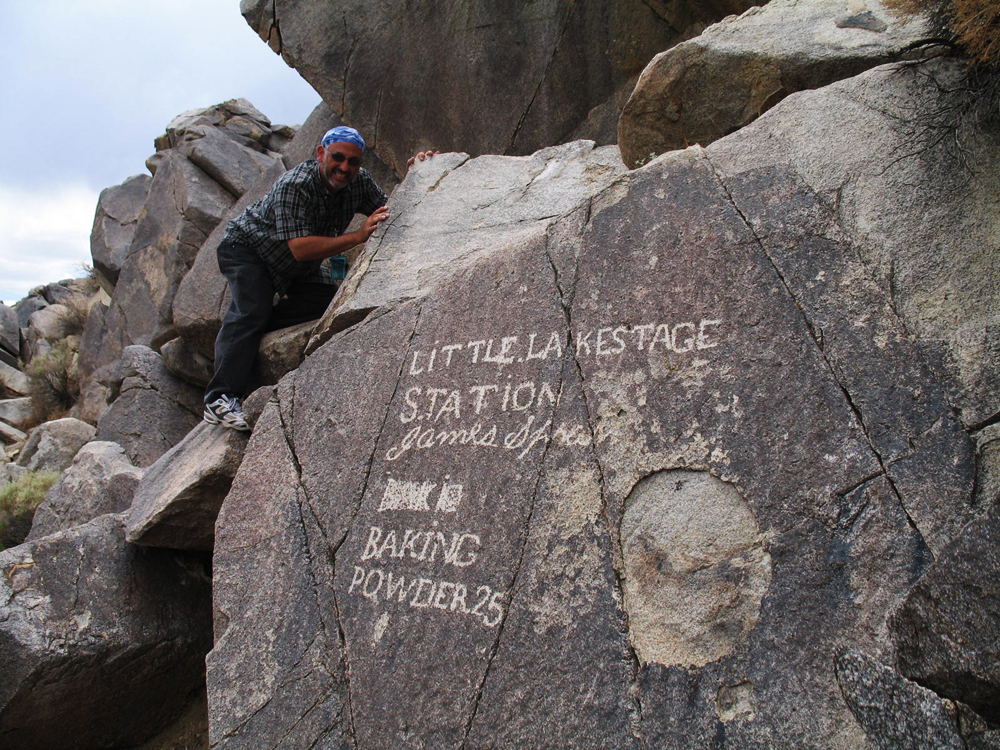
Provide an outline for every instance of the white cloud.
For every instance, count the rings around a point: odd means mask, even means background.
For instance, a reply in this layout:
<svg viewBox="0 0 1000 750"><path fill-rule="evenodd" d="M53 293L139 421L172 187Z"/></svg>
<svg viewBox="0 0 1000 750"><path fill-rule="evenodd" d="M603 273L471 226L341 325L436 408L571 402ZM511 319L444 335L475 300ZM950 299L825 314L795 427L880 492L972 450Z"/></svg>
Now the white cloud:
<svg viewBox="0 0 1000 750"><path fill-rule="evenodd" d="M153 141L177 113L243 96L276 122L301 123L319 101L319 96L262 41L241 17L237 0L175 0L166 12L161 4L123 0L37 0L3 3L5 42L0 47L0 101L5 102L4 125L12 136L0 165L0 300L17 300L34 286L80 274L77 265L89 262L89 237L98 191L146 170L144 162L154 149Z"/></svg>
<svg viewBox="0 0 1000 750"><path fill-rule="evenodd" d="M80 265L90 263L90 235L99 194L84 184L56 186L48 190L38 189L26 190L0 185L0 259L0 299L12 303L24 297L33 288L53 281L81 276Z"/></svg>

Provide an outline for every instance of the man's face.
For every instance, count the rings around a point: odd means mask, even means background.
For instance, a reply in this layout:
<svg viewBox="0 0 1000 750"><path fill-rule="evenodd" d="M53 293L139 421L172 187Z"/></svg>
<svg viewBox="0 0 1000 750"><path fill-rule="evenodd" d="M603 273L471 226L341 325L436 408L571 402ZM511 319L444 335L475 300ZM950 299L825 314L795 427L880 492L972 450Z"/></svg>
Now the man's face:
<svg viewBox="0 0 1000 750"><path fill-rule="evenodd" d="M361 166L363 154L360 148L353 143L341 142L335 142L326 147L320 145L317 149L317 158L322 179L330 191L336 193L348 184L357 174Z"/></svg>

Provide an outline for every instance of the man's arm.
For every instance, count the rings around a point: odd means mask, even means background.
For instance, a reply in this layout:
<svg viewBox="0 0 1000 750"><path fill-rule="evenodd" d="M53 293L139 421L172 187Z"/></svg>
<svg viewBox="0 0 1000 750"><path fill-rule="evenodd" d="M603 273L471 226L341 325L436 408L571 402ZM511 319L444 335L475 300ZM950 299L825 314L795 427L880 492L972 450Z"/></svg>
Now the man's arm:
<svg viewBox="0 0 1000 750"><path fill-rule="evenodd" d="M388 218L388 209L385 205L376 210L367 218L359 229L354 232L334 237L317 236L313 235L289 239L288 246L294 258L298 261L320 260L339 255L350 249L366 242L381 222Z"/></svg>

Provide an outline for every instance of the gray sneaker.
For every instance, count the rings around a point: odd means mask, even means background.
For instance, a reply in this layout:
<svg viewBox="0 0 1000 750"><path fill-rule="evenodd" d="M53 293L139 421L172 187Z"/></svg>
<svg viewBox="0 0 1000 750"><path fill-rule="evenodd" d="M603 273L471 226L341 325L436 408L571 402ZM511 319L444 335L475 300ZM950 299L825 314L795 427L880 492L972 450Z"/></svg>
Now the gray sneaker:
<svg viewBox="0 0 1000 750"><path fill-rule="evenodd" d="M240 398L223 395L210 404L206 404L203 417L206 422L213 424L219 424L240 431L249 431L250 427L244 419Z"/></svg>

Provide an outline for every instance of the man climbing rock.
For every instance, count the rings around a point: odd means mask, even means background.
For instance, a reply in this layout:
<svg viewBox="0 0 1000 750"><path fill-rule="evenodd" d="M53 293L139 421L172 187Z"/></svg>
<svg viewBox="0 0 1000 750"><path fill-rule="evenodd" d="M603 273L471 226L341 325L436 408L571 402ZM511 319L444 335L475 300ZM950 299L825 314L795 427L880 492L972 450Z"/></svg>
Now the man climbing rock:
<svg viewBox="0 0 1000 750"><path fill-rule="evenodd" d="M387 197L362 166L366 144L358 131L343 125L327 131L317 149L317 158L303 163L282 175L264 198L251 205L230 222L217 252L219 268L227 279L232 299L215 344L215 373L206 390L204 421L240 430L249 430L240 404L249 385L250 375L262 336L267 332L317 319L323 315L346 273L347 263L343 253L365 242L381 222L388 218ZM368 217L357 231L344 233L357 212ZM433 155L429 150L409 159L407 166ZM331 258L330 271L320 266L326 258ZM280 302L272 304L276 293Z"/></svg>

